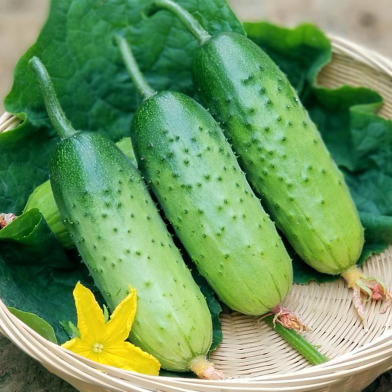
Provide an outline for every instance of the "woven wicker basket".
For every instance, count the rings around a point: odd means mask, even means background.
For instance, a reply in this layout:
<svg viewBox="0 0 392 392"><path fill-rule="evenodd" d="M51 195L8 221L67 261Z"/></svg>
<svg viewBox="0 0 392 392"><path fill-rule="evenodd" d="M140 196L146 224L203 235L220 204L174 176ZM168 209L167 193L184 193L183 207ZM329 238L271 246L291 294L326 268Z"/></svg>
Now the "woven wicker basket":
<svg viewBox="0 0 392 392"><path fill-rule="evenodd" d="M350 391L360 391L372 382L379 375L392 367L392 309L381 315L379 303L367 302L365 309L369 324L369 332L364 332L351 303L351 294L342 280L332 283L320 285L313 283L305 286L295 285L284 303L291 309L303 315L304 320L315 332L305 335L309 341L322 346L320 350L333 360L325 364L312 367L264 323L258 323L256 319L236 313L221 316L224 338L222 343L211 357L217 368L225 372L229 379L220 381L146 376L105 366L105 372L97 371L93 362L72 353L44 339L12 315L0 300L0 331L30 356L37 360L50 371L67 381L81 391L223 391ZM392 118L392 63L378 55L339 38L331 37L333 45L333 61L319 75L319 83L324 86L335 87L344 84L367 86L379 91L387 102L379 113L385 117ZM392 246L380 255L371 257L363 267L366 275L383 277L387 286L392 287ZM0 119L0 132L14 128L19 122L13 115L5 114Z"/></svg>

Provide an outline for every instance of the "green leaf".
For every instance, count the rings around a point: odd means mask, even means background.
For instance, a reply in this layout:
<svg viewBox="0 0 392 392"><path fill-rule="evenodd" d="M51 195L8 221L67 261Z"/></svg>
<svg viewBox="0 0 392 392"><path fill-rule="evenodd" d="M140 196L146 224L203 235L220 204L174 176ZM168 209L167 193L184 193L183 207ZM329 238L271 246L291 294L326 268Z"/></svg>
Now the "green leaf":
<svg viewBox="0 0 392 392"><path fill-rule="evenodd" d="M15 308L24 313L24 321L34 329L42 327L42 331L50 332L45 326L48 322L54 329L54 333L60 342L64 342L67 337L59 322L64 319L76 320L76 315L72 291L78 281L82 280L92 286L92 281L89 277L86 267L81 264L76 255L72 253L66 254L55 236L50 229L39 210L35 208L24 213L13 221L0 231L0 298L7 306ZM17 313L18 318L21 313ZM54 341L51 337L49 340Z"/></svg>
<svg viewBox="0 0 392 392"><path fill-rule="evenodd" d="M360 87L356 88L348 86L343 86L334 90L318 87L313 87L304 103L308 110L310 115L319 128L324 140L327 145L337 164L342 168L347 168L350 172L355 171L358 165L365 169L368 165L366 155L366 150L363 150L363 146L359 146L357 142L361 143L356 127L352 122L359 121L364 121L362 116L377 110L380 106L382 99L379 94L369 89ZM379 143L376 148L380 147ZM363 160L362 164L359 162Z"/></svg>
<svg viewBox="0 0 392 392"><path fill-rule="evenodd" d="M35 188L47 179L48 175L47 173L50 154L56 143L53 132L38 127L34 127L24 114L18 116L25 121L16 128L12 130L0 133L0 212L8 213L12 212L19 216L23 209L28 197Z"/></svg>
<svg viewBox="0 0 392 392"><path fill-rule="evenodd" d="M52 77L57 94L65 112L76 129L95 131L116 141L128 135L132 116L141 100L133 87L118 50L112 39L115 34L124 34L132 45L136 57L151 86L159 90L167 89L180 91L193 95L193 89L190 70L193 56L198 44L175 17L163 10L150 18L142 17L142 11L149 1L143 0L52 0L49 17L36 42L19 61L16 67L13 87L5 102L6 111L19 114L26 122L16 129L0 135L0 153L2 158L0 164L0 212L20 213L29 195L35 187L48 179L48 159L58 139L51 130L37 82L28 67L28 60L34 55L40 57ZM222 31L234 31L244 34L243 28L224 0L182 0L177 1L191 12L212 34Z"/></svg>
<svg viewBox="0 0 392 392"><path fill-rule="evenodd" d="M104 319L106 323L109 321L110 315L109 317L109 312L107 307L104 303L103 308Z"/></svg>
<svg viewBox="0 0 392 392"><path fill-rule="evenodd" d="M312 119L316 123L329 150L344 174L352 196L358 209L362 223L365 229L365 245L358 264L362 264L371 254L382 252L392 241L392 122L380 117L375 114L382 104L382 97L376 92L366 88L345 86L335 89L330 89L317 86L314 79L319 71L331 59L331 45L322 32L312 25L303 25L293 29L282 28L266 23L251 23L244 25L249 37L265 50L286 74L293 85L297 90ZM334 281L337 277L318 273L303 262L289 246L288 248L293 259L294 271L294 281L298 283L307 283L312 280L320 282Z"/></svg>
<svg viewBox="0 0 392 392"><path fill-rule="evenodd" d="M83 264L79 264L75 269L59 269L48 267L44 265L35 265L33 260L28 260L25 265L17 265L6 263L0 254L0 297L6 306L16 308L26 312L33 313L48 322L53 328L60 344L69 339L59 322L62 320L70 320L76 324L76 312L72 292L77 282L80 281L94 291L96 298L98 295L97 290L93 285L92 279L89 277L87 269Z"/></svg>
<svg viewBox="0 0 392 392"><path fill-rule="evenodd" d="M53 329L51 325L41 318L36 315L35 314L21 311L12 307L8 307L8 310L19 319L39 334L43 337L52 342L57 344L57 340Z"/></svg>
<svg viewBox="0 0 392 392"><path fill-rule="evenodd" d="M63 328L65 332L69 338L70 339L76 338L80 338L80 332L76 326L70 321L63 321L65 322L60 322L60 324Z"/></svg>
<svg viewBox="0 0 392 392"><path fill-rule="evenodd" d="M42 265L60 268L71 268L74 266L67 257L61 245L50 229L39 210L35 208L24 213L13 221L0 231L0 253L5 261L14 264L25 264L31 262Z"/></svg>

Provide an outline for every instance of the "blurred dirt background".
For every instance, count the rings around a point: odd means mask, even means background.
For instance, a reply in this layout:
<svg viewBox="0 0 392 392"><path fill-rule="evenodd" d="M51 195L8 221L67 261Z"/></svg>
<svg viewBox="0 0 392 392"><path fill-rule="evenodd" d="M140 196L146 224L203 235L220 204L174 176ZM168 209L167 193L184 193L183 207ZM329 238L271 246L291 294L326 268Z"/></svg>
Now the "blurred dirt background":
<svg viewBox="0 0 392 392"><path fill-rule="evenodd" d="M293 26L302 22L312 22L328 33L338 35L361 44L392 58L392 47L391 43L392 33L392 0L235 0L228 0L237 16L244 21L266 20L288 26ZM21 56L35 40L45 20L50 0L0 0L0 114L4 111L3 100L11 88L13 77L13 69L16 63ZM40 365L28 357L6 339L0 336L0 391L13 392L70 392L76 390L47 371ZM392 373L390 372L381 376L367 388L365 392L392 392Z"/></svg>

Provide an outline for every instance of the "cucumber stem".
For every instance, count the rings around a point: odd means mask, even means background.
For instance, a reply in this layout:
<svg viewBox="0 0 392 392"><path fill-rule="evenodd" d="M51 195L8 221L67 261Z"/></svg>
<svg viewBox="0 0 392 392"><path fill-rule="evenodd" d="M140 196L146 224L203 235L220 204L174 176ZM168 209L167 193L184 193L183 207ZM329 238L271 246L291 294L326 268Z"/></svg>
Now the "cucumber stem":
<svg viewBox="0 0 392 392"><path fill-rule="evenodd" d="M202 45L212 37L192 15L178 4L170 0L155 0L144 9L144 15L151 16L158 11L163 9L169 11L179 18L180 20L199 42Z"/></svg>
<svg viewBox="0 0 392 392"><path fill-rule="evenodd" d="M341 274L346 281L349 288L353 289L353 295L352 300L355 308L363 324L365 331L368 331L367 322L362 303L361 292L368 297L367 300L371 299L385 301L385 305L380 313L385 313L387 309L392 303L392 293L384 285L381 281L374 277L369 277L365 275L358 269L357 265L353 265Z"/></svg>
<svg viewBox="0 0 392 392"><path fill-rule="evenodd" d="M327 362L328 358L318 351L317 348L310 343L298 333L291 329L289 329L277 323L274 326L274 315L270 315L262 319L278 333L286 342L306 359L310 363L313 365L318 365Z"/></svg>
<svg viewBox="0 0 392 392"><path fill-rule="evenodd" d="M156 93L148 83L141 72L139 67L136 61L130 46L124 37L117 35L113 38L119 47L125 65L127 69L132 80L140 94L146 99L147 99L156 94Z"/></svg>
<svg viewBox="0 0 392 392"><path fill-rule="evenodd" d="M66 117L57 98L53 84L46 68L39 58L33 57L29 62L30 67L32 68L39 83L45 106L52 124L55 129L60 136L60 137L65 138L71 137L76 132L69 121Z"/></svg>
<svg viewBox="0 0 392 392"><path fill-rule="evenodd" d="M215 380L220 380L224 379L224 376L222 372L217 370L214 368L214 364L208 361L205 357L201 356L192 360L190 364L190 368L198 377L202 379Z"/></svg>
<svg viewBox="0 0 392 392"><path fill-rule="evenodd" d="M274 327L276 323L282 324L282 326L300 333L305 331L310 332L311 330L301 321L300 316L292 312L288 309L279 305L278 305L272 309L271 312L274 316L273 321ZM268 313L265 317L269 315Z"/></svg>

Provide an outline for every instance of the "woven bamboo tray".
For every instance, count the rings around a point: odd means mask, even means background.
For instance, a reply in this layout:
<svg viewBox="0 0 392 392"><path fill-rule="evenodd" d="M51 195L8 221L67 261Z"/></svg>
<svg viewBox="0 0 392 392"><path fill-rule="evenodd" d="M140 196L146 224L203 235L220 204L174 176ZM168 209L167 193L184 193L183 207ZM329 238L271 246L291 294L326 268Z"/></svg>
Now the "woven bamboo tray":
<svg viewBox="0 0 392 392"><path fill-rule="evenodd" d="M302 315L306 324L312 327L314 332L304 336L311 342L321 346L319 350L332 359L327 364L312 367L263 322L259 323L255 318L236 313L221 315L224 338L220 346L210 357L217 368L225 372L228 379L221 381L146 376L109 367L100 366L105 372L96 370L96 364L47 341L12 315L0 300L0 331L26 353L37 360L45 367L83 392L122 391L199 391L206 392L285 391L339 391L361 391L382 373L392 367L392 312L391 307L384 315L380 314L381 303L367 302L365 312L368 317L369 331L364 332L351 303L351 294L342 279L336 282L320 285L313 283L305 286L294 285L285 302L286 306ZM333 60L320 74L318 80L320 86L335 87L344 84L367 86L377 90L387 101L379 113L383 116L392 119L392 62L353 43L332 36ZM382 277L388 287L392 287L392 246L380 255L371 257L362 268L367 275ZM19 120L7 113L0 118L0 132L12 129L18 125Z"/></svg>

